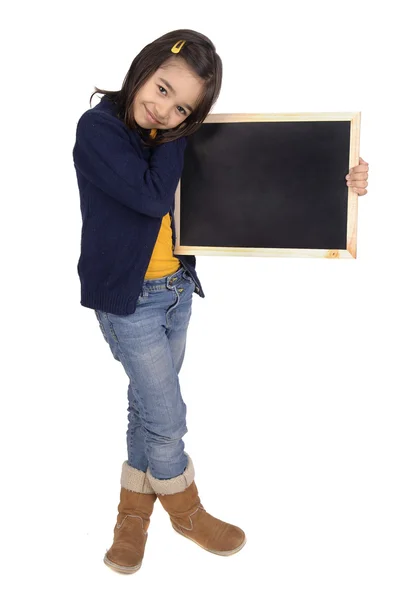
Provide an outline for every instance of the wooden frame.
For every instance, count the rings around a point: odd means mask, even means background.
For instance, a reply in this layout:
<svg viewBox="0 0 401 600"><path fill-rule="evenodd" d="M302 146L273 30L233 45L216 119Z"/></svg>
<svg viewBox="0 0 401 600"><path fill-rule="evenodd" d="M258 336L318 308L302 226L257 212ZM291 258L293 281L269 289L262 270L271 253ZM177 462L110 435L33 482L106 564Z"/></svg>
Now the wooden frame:
<svg viewBox="0 0 401 600"><path fill-rule="evenodd" d="M181 179L175 194L175 214L176 236L175 253L185 255L191 254L200 255L262 256L275 257L297 257L350 258L356 258L357 217L358 201L358 195L349 187L348 192L347 231L346 249L329 248L325 249L269 248L232 248L197 246L181 246L180 240ZM211 114L206 118L205 123L256 122L281 121L350 121L350 135L349 168L359 165L360 126L361 112L342 112L340 113L288 113L256 114Z"/></svg>

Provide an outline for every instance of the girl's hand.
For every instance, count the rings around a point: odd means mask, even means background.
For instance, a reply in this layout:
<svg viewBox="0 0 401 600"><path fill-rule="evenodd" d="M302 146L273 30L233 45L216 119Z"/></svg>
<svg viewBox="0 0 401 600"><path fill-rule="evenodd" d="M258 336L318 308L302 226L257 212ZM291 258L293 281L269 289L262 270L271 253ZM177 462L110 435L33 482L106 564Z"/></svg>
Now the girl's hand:
<svg viewBox="0 0 401 600"><path fill-rule="evenodd" d="M367 194L368 178L369 164L359 157L359 165L351 169L346 177L346 182L348 186L352 187L357 194L361 196Z"/></svg>

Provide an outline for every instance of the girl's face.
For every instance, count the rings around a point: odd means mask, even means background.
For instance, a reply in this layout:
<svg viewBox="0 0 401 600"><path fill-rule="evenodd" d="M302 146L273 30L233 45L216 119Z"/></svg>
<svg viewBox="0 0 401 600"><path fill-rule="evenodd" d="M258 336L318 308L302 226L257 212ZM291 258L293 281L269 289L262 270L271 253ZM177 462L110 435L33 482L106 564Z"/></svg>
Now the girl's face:
<svg viewBox="0 0 401 600"><path fill-rule="evenodd" d="M179 58L173 58L161 66L143 85L137 93L133 103L134 119L139 126L146 129L173 129L182 123L195 109L204 84L203 80L190 70L185 61Z"/></svg>

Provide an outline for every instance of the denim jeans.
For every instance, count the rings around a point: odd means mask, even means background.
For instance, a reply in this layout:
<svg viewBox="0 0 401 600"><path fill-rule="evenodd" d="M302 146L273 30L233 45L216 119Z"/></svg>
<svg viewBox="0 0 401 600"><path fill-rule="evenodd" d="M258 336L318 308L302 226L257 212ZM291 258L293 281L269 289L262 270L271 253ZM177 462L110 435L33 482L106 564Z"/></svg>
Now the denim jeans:
<svg viewBox="0 0 401 600"><path fill-rule="evenodd" d="M183 473L187 465L187 459L182 438L187 431L186 420L186 406L181 395L178 375L184 359L187 330L191 314L192 296L195 289L195 284L182 266L176 273L157 279L145 280L134 314L122 316L95 310L104 337L115 359L121 363L129 379L128 394L128 421L127 438L128 464L144 472L149 468L152 475L159 479L170 479Z"/></svg>

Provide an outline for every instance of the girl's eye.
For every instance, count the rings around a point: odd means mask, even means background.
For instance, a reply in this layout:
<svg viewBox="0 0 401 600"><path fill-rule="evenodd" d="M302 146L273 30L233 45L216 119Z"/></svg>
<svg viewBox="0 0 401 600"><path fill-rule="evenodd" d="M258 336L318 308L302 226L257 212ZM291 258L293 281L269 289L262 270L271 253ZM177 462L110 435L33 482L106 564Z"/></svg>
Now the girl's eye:
<svg viewBox="0 0 401 600"><path fill-rule="evenodd" d="M163 86L159 85L158 84L158 88L161 94L166 95L167 93L167 91ZM178 106L177 109L180 113L181 114L186 116L187 114L186 110L180 106Z"/></svg>

